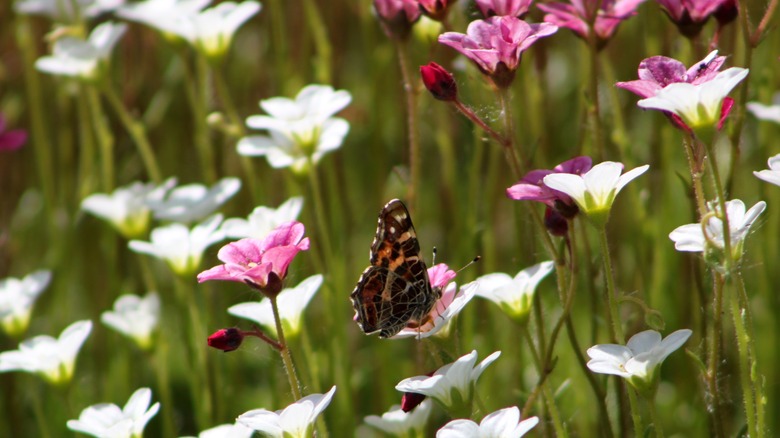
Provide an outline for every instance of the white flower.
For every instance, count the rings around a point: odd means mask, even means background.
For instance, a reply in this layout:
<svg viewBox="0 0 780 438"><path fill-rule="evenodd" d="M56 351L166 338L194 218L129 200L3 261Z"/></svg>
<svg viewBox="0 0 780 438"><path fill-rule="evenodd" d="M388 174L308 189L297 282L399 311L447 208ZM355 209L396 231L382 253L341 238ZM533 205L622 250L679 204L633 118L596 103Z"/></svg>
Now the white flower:
<svg viewBox="0 0 780 438"><path fill-rule="evenodd" d="M11 277L0 280L0 325L7 334L13 337L21 335L28 327L33 306L38 296L48 285L51 279L51 271L41 270L32 273L21 279Z"/></svg>
<svg viewBox="0 0 780 438"><path fill-rule="evenodd" d="M152 394L150 388L140 388L133 393L127 403L120 409L116 404L103 403L90 406L84 409L81 413L78 420L68 420L67 427L71 430L100 438L140 438L143 434L143 430L150 419L156 415L160 407L160 402L156 403L149 408Z"/></svg>
<svg viewBox="0 0 780 438"><path fill-rule="evenodd" d="M226 53L238 28L249 19L260 11L261 5L256 1L248 0L241 3L229 2L224 2L208 9L198 10L179 16L168 16L169 20L159 20L153 25L160 29L180 36L186 40L205 56L211 58L220 58Z"/></svg>
<svg viewBox="0 0 780 438"><path fill-rule="evenodd" d="M328 152L339 148L349 130L349 124L345 119L330 117L350 103L351 95L345 90L334 91L332 87L323 85L309 85L300 91L294 100L282 97L278 97L261 101L260 105L270 116L255 115L247 118L247 124L250 128L268 130L269 135L248 136L241 139L236 148L241 155L254 156L265 156L272 167L276 168L291 167L296 172L305 172L310 160L315 164Z"/></svg>
<svg viewBox="0 0 780 438"><path fill-rule="evenodd" d="M767 182L780 186L780 154L768 158L768 170L763 170L756 172L754 170L753 174L758 178Z"/></svg>
<svg viewBox="0 0 780 438"><path fill-rule="evenodd" d="M92 18L115 9L124 3L124 0L71 0L67 1L57 0L17 0L14 4L14 8L18 14L41 15L46 16L54 21L68 23L74 22L79 17L83 17ZM74 4L78 10L78 14L74 14Z"/></svg>
<svg viewBox="0 0 780 438"><path fill-rule="evenodd" d="M636 334L629 339L626 346L611 344L602 344L591 347L586 351L591 360L586 364L590 370L597 373L617 375L626 379L636 388L642 392L654 390L659 376L656 371L661 363L673 352L679 348L685 343L692 333L690 329L681 329L670 334L663 341L659 332L652 330L647 330Z"/></svg>
<svg viewBox="0 0 780 438"><path fill-rule="evenodd" d="M413 337L420 339L429 337L434 335L447 336L450 327L449 323L466 305L474 296L478 286L476 282L469 283L458 289L455 282L448 284L442 294L442 296L436 303L423 324L417 327L406 327L389 339L399 339Z"/></svg>
<svg viewBox="0 0 780 438"><path fill-rule="evenodd" d="M251 438L255 431L239 423L235 423L233 424L224 424L202 431L198 436L198 438Z"/></svg>
<svg viewBox="0 0 780 438"><path fill-rule="evenodd" d="M187 223L201 220L214 212L223 204L235 195L241 187L241 182L238 178L227 177L220 180L210 188L200 184L191 184L180 186L168 191L169 187L164 187L156 190L147 197L147 203L152 210L156 219Z"/></svg>
<svg viewBox="0 0 780 438"><path fill-rule="evenodd" d="M131 339L142 349L149 349L152 345L152 335L159 322L160 312L160 298L155 292L150 292L144 297L128 294L120 296L114 303L114 310L103 312L101 316L101 322Z"/></svg>
<svg viewBox="0 0 780 438"><path fill-rule="evenodd" d="M537 425L539 421L538 417L533 417L520 421L520 411L518 407L515 406L499 410L488 415L483 418L479 425L470 420L464 419L459 419L451 421L437 431L436 438L519 438L523 436Z"/></svg>
<svg viewBox="0 0 780 438"><path fill-rule="evenodd" d="M81 208L99 218L106 220L125 237L130 239L143 236L147 231L149 224L151 211L147 205L147 199L150 194L158 190L168 190L176 184L175 179L170 178L159 189L152 183L134 182L126 186L118 188L109 195L101 193L90 195L82 201Z"/></svg>
<svg viewBox="0 0 780 438"><path fill-rule="evenodd" d="M148 254L166 261L174 272L183 276L193 274L199 267L203 253L209 246L224 239L223 233L218 229L222 219L222 215L218 214L207 219L190 230L184 225L176 223L153 229L151 233L151 242L133 240L129 242L129 248L135 252Z"/></svg>
<svg viewBox="0 0 780 438"><path fill-rule="evenodd" d="M37 374L49 382L56 385L68 383L71 379L74 371L76 357L82 345L91 332L92 322L88 320L82 320L74 323L67 327L57 339L47 335L41 335L24 341L19 345L19 349L0 353L0 372L19 371Z"/></svg>
<svg viewBox="0 0 780 438"><path fill-rule="evenodd" d="M609 212L616 196L627 183L644 173L650 167L646 165L635 168L621 175L623 168L623 163L606 161L593 166L587 173L580 175L561 173L550 174L544 177L543 182L549 188L560 191L570 196L576 203L582 212L586 214L588 218L598 226L604 226L608 218Z"/></svg>
<svg viewBox="0 0 780 438"><path fill-rule="evenodd" d="M776 123L780 123L780 92L774 95L773 98L772 105L765 105L758 102L750 102L746 104L746 108L758 119L776 122Z"/></svg>
<svg viewBox="0 0 780 438"><path fill-rule="evenodd" d="M704 235L702 225L698 223L682 225L674 230L669 234L670 239L675 242L675 250L690 252L703 252L709 249L724 250L723 224L721 219L713 215L708 218L705 228L706 236ZM738 199L726 201L726 213L729 221L730 241L733 256L736 260L741 257L744 241L753 223L766 207L766 203L762 200L757 203L746 212L744 203ZM710 210L714 210L715 206L712 202L709 206Z"/></svg>
<svg viewBox="0 0 780 438"><path fill-rule="evenodd" d="M482 276L475 281L479 284L476 295L489 300L495 303L512 318L521 319L525 318L530 310L537 285L543 279L553 270L555 264L551 261L545 261L521 271L513 278L504 273L493 273Z"/></svg>
<svg viewBox="0 0 780 438"><path fill-rule="evenodd" d="M284 289L277 295L277 304L285 335L292 337L296 336L301 330L301 317L304 310L322 284L323 276L318 274L305 279L297 287ZM248 302L231 306L227 311L232 315L254 321L275 332L276 327L271 305L270 299L266 298L259 302Z"/></svg>
<svg viewBox="0 0 780 438"><path fill-rule="evenodd" d="M455 402L470 404L476 382L485 369L489 365L501 355L500 351L495 352L487 357L475 367L478 352L474 351L461 357L457 360L440 368L431 376L417 376L405 379L396 385L397 391L416 393L431 397L435 399L448 408L458 408L454 406Z"/></svg>
<svg viewBox="0 0 780 438"><path fill-rule="evenodd" d="M238 218L231 218L224 221L221 228L224 231L226 238L233 238L238 239L250 237L258 239L262 239L278 226L284 223L297 219L303 206L303 197L292 197L275 209L263 206L256 207L246 220Z"/></svg>
<svg viewBox="0 0 780 438"><path fill-rule="evenodd" d="M47 73L78 78L88 80L97 80L103 73L114 46L126 31L127 25L123 23L106 22L94 28L87 41L69 36L62 37L54 43L52 56L46 56L38 59L35 64L36 68L41 71Z"/></svg>
<svg viewBox="0 0 780 438"><path fill-rule="evenodd" d="M430 399L426 399L408 413L403 411L399 405L392 406L388 412L383 413L381 417L375 415L371 415L364 418L365 423L389 435L402 437L405 436L424 436L424 429L432 410L433 404Z"/></svg>
<svg viewBox="0 0 780 438"><path fill-rule="evenodd" d="M718 73L712 80L697 84L682 82L671 83L657 92L654 96L639 101L637 105L643 108L665 111L678 115L689 127L695 129L701 127L713 127L719 122L722 103L724 99L748 74L748 69L733 67Z"/></svg>
<svg viewBox="0 0 780 438"><path fill-rule="evenodd" d="M148 25L164 32L170 32L171 22L176 20L176 17L186 17L196 14L211 3L211 0L148 0L129 4L118 9L116 13L119 17Z"/></svg>
<svg viewBox="0 0 780 438"><path fill-rule="evenodd" d="M237 422L259 432L267 437L276 438L309 438L312 434L314 423L319 415L329 404L336 389L335 385L326 394L314 394L304 397L282 410L274 412L263 409L257 409L246 412L237 418Z"/></svg>

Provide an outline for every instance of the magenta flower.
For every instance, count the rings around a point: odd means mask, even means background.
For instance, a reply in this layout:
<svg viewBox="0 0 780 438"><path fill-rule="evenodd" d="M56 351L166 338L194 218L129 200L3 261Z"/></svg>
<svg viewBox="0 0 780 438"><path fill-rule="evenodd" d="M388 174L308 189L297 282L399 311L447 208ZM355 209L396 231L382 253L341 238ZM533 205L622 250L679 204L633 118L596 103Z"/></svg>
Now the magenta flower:
<svg viewBox="0 0 780 438"><path fill-rule="evenodd" d="M420 7L417 0L374 0L374 6L378 17L386 34L391 38L402 39L406 39L414 23L419 20L421 13Z"/></svg>
<svg viewBox="0 0 780 438"><path fill-rule="evenodd" d="M197 278L199 282L211 280L222 280L243 282L260 290L265 294L274 295L282 290L281 284L286 275L288 267L298 252L309 249L309 239L303 237L305 230L305 226L296 220L282 224L263 239L248 238L227 244L218 251L218 258L225 264L214 267L199 274Z"/></svg>
<svg viewBox="0 0 780 438"><path fill-rule="evenodd" d="M577 212L577 206L568 194L552 189L545 185L543 180L545 176L556 173L561 173L581 175L589 171L592 166L592 159L587 156L579 156L564 162L556 166L551 170L545 169L534 170L525 175L519 182L506 190L507 197L516 200L527 200L541 202L554 209L566 218L572 218Z"/></svg>
<svg viewBox="0 0 780 438"><path fill-rule="evenodd" d="M732 19L736 16L736 6L734 0L657 0L669 17L671 21L675 23L682 34L688 37L693 37L697 35L710 16L715 15L720 15L719 20L723 25L732 20L724 19L729 16Z"/></svg>
<svg viewBox="0 0 780 438"><path fill-rule="evenodd" d="M630 91L644 99L654 97L657 93L671 84L678 83L687 83L693 85L701 85L716 79L720 73L720 69L726 60L726 56L717 56L718 51L714 50L702 60L687 69L683 63L675 59L662 56L654 56L641 61L638 68L638 80L617 83L616 86ZM734 103L733 98L725 97L721 107L718 129L721 128ZM667 111L663 111L674 125L682 130L690 132L690 129L679 116Z"/></svg>
<svg viewBox="0 0 780 438"><path fill-rule="evenodd" d="M521 17L527 14L533 0L475 0L477 6L485 17L488 18L492 16L508 16Z"/></svg>
<svg viewBox="0 0 780 438"><path fill-rule="evenodd" d="M553 3L539 4L538 8L547 13L543 20L561 27L567 27L580 37L587 41L592 27L595 33L598 47L602 49L615 32L620 23L636 14L636 8L646 0L571 0L571 3Z"/></svg>
<svg viewBox="0 0 780 438"><path fill-rule="evenodd" d="M452 74L445 69L440 65L434 62L428 64L420 67L420 72L423 83L428 90L436 99L446 101L453 101L457 100L457 85Z"/></svg>
<svg viewBox="0 0 780 438"><path fill-rule="evenodd" d="M6 121L4 115L0 112L0 152L9 152L14 151L22 147L26 143L28 135L26 131L22 130L12 130L6 131Z"/></svg>
<svg viewBox="0 0 780 438"><path fill-rule="evenodd" d="M515 72L521 60L522 53L526 50L540 38L551 35L558 30L557 26L547 23L529 24L513 16L496 16L483 20L476 20L470 23L465 34L453 32L446 32L439 37L439 42L455 49L476 63L480 70L491 78L498 87L505 88L512 82Z"/></svg>

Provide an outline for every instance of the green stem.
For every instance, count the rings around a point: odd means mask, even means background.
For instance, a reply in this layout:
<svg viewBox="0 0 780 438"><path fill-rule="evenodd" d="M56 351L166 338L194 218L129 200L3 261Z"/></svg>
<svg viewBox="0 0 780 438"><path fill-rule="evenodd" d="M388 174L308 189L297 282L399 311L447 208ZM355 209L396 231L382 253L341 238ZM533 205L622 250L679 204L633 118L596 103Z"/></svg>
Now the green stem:
<svg viewBox="0 0 780 438"><path fill-rule="evenodd" d="M38 432L42 438L50 438L51 436L48 426L47 421L47 417L44 413L44 411L41 399L40 392L34 389L31 394L32 408L39 428Z"/></svg>
<svg viewBox="0 0 780 438"><path fill-rule="evenodd" d="M207 106L206 102L208 79L208 63L203 57L199 56L195 60L197 73L193 72L187 62L187 53L182 46L180 53L184 66L185 78L185 88L193 118L194 141L200 161L204 180L206 184L213 184L217 179L217 175L213 149L210 139L207 121Z"/></svg>
<svg viewBox="0 0 780 438"><path fill-rule="evenodd" d="M751 378L751 362L749 356L749 341L746 328L745 316L739 302L738 293L730 293L730 297L731 311L733 319L738 349L739 365L740 385L742 391L748 437L759 437L756 419L755 389Z"/></svg>
<svg viewBox="0 0 780 438"><path fill-rule="evenodd" d="M555 403L554 397L547 384L547 378L552 370L543 369L542 357L534 345L533 340L529 332L525 327L520 329L529 347L540 378L536 388L541 388L541 392L552 421L556 436L561 437L567 437L568 433L562 422L559 412ZM533 398L529 398L524 406L523 410L524 414L530 406ZM539 391L535 391L531 394L538 395Z"/></svg>
<svg viewBox="0 0 780 438"><path fill-rule="evenodd" d="M634 431L635 438L636 437L644 436L643 435L644 428L641 416L639 412L639 407L637 398L634 389L628 385L625 385L627 394L628 394L632 420ZM622 385L616 385L619 387ZM619 377L615 377L616 379Z"/></svg>
<svg viewBox="0 0 780 438"><path fill-rule="evenodd" d="M409 42L407 38L404 40L396 40L396 45L401 73L402 73L404 92L406 99L406 107L407 125L409 148L409 157L410 179L408 186L407 198L408 204L413 214L416 210L420 176L421 172L420 161L421 157L417 127L417 108L416 99L417 91L412 80L412 75L410 70L409 49Z"/></svg>
<svg viewBox="0 0 780 438"><path fill-rule="evenodd" d="M762 437L766 435L766 431L765 406L766 402L763 385L763 376L757 370L757 364L755 342L755 335L752 314L749 304L749 300L741 270L737 270L733 276L740 299L741 311L745 319L744 329L746 334L747 342L747 349L750 361L749 371L750 381L753 391L755 399L757 424L757 436Z"/></svg>
<svg viewBox="0 0 780 438"><path fill-rule="evenodd" d="M660 417L658 415L656 406L654 400L648 398L648 408L655 433L656 438L663 438L664 434Z"/></svg>
<svg viewBox="0 0 780 438"><path fill-rule="evenodd" d="M277 332L277 338L282 347L279 351L282 358L285 369L294 399L296 401L302 398L300 385L293 362L289 347L285 339L282 325L277 303L277 298L274 294L268 298L270 298L272 308Z"/></svg>
<svg viewBox="0 0 780 438"><path fill-rule="evenodd" d="M104 86L102 90L109 103L113 108L125 128L135 143L144 165L149 178L156 184L160 184L162 181L161 173L151 145L147 136L145 126L141 121L137 120L127 111L119 97L111 86Z"/></svg>
<svg viewBox="0 0 780 438"><path fill-rule="evenodd" d="M91 128L91 118L89 101L86 91L86 86L81 85L80 88L80 94L77 102L78 120L78 137L79 135L78 158L79 162L78 167L78 188L77 186L79 200L84 198L94 192L95 188L94 177L95 145L94 132Z"/></svg>
<svg viewBox="0 0 780 438"><path fill-rule="evenodd" d="M685 151L690 173L691 173L693 192L699 219L707 213L705 197L702 184L703 169L701 168L701 164L696 152L696 143L695 138L691 135L687 135L683 142L683 146Z"/></svg>
<svg viewBox="0 0 780 438"><path fill-rule="evenodd" d="M97 91L93 87L89 87L84 90L87 100L94 130L100 152L101 162L102 184L102 190L109 194L113 190L115 178L114 163L114 139L104 114Z"/></svg>
<svg viewBox="0 0 780 438"><path fill-rule="evenodd" d="M611 341L621 345L625 344L625 340L620 321L617 303L617 293L615 289L611 257L608 244L606 230L603 226L599 231L600 242L604 267L604 274L606 281L606 288L605 292L607 305L606 317L608 325L610 329L611 337Z"/></svg>
<svg viewBox="0 0 780 438"><path fill-rule="evenodd" d="M175 411L173 408L174 404L171 391L170 377L168 373L168 348L167 339L158 335L156 352L149 355L149 359L152 363L156 374L161 405L169 407L162 412L163 430L163 436L176 436L175 420L174 417Z"/></svg>
<svg viewBox="0 0 780 438"><path fill-rule="evenodd" d="M311 31L313 40L316 48L317 56L315 63L315 75L318 81L323 84L329 84L332 82L331 73L332 70L331 61L333 59L331 46L327 30L322 14L319 10L316 2L309 0L303 0L303 8L308 26Z"/></svg>
<svg viewBox="0 0 780 438"><path fill-rule="evenodd" d="M589 92L591 100L591 105L589 111L591 113L593 150L597 161L602 161L605 155L605 151L602 132L600 102L598 86L599 72L599 64L598 45L597 38L592 25L589 33L588 44L590 59L590 66L591 70L589 80Z"/></svg>
<svg viewBox="0 0 780 438"><path fill-rule="evenodd" d="M718 382L721 342L720 342L722 330L721 316L722 310L723 278L721 274L716 272L714 276L713 301L713 314L710 337L708 369L706 379L710 393L711 405L709 409L714 429L715 436L720 437L726 436L724 430L722 420L722 415L720 405L721 396Z"/></svg>

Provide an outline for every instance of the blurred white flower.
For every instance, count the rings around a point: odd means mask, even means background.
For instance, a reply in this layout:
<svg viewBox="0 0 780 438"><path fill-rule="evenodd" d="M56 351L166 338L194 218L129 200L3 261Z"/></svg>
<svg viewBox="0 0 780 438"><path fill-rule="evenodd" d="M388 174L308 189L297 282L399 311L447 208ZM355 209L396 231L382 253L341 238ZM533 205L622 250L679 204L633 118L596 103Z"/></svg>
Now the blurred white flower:
<svg viewBox="0 0 780 438"><path fill-rule="evenodd" d="M67 327L57 339L47 335L41 335L24 341L19 345L19 349L0 353L0 372L19 371L27 372L39 375L51 384L58 385L67 384L71 380L74 370L76 357L84 342L91 332L92 322L88 320L82 320L74 323Z"/></svg>
<svg viewBox="0 0 780 438"><path fill-rule="evenodd" d="M175 179L171 178L158 188L152 183L134 182L128 185L116 189L110 195L101 193L90 195L82 201L81 208L99 218L106 220L126 238L130 239L144 236L149 228L151 209L147 205L147 199L151 193L159 190L166 191L176 185Z"/></svg>
<svg viewBox="0 0 780 438"><path fill-rule="evenodd" d="M735 87L748 75L748 69L733 67L718 73L712 80L696 84L681 82L671 83L660 90L653 96L639 101L638 106L644 108L665 111L675 114L681 118L687 126L695 130L699 128L715 127L720 120L723 101L731 91Z"/></svg>
<svg viewBox="0 0 780 438"><path fill-rule="evenodd" d="M198 436L198 438L251 438L255 431L239 423L235 423L233 424L224 424L202 431ZM184 438L188 437L180 437Z"/></svg>
<svg viewBox="0 0 780 438"><path fill-rule="evenodd" d="M11 277L0 280L0 326L10 337L17 337L27 330L33 306L39 295L49 285L51 278L51 271L39 270L27 275L22 279Z"/></svg>
<svg viewBox="0 0 780 438"><path fill-rule="evenodd" d="M780 124L780 92L774 94L771 105L765 105L758 102L750 102L746 104L746 108L757 118L761 120L772 121Z"/></svg>
<svg viewBox="0 0 780 438"><path fill-rule="evenodd" d="M66 425L70 430L101 438L141 438L145 427L149 420L156 415L160 407L159 401L150 407L152 393L149 388L140 388L133 393L127 403L120 409L116 404L103 403L90 406L82 410L78 420L69 420Z"/></svg>
<svg viewBox="0 0 780 438"><path fill-rule="evenodd" d="M250 238L262 239L281 224L292 221L297 219L303 206L303 197L292 197L275 209L263 206L256 207L247 219L235 218L226 219L223 223L221 227L225 234L226 238L240 239L249 237Z"/></svg>
<svg viewBox="0 0 780 438"><path fill-rule="evenodd" d="M241 139L237 146L238 154L250 156L265 156L272 167L276 168L291 167L296 172L305 172L310 161L316 164L326 153L339 148L349 130L349 124L345 119L330 117L351 103L351 95L345 90L337 90L325 85L308 85L299 92L295 99L277 97L261 101L259 106L270 115L257 115L247 118L247 124L250 128L268 130L268 135L247 136Z"/></svg>
<svg viewBox="0 0 780 438"><path fill-rule="evenodd" d="M277 305L285 336L294 337L301 331L301 319L303 312L310 301L322 285L323 276L318 274L304 280L294 288L285 288L277 295ZM264 297L263 301L242 303L231 306L227 311L232 315L254 321L272 331L277 331L271 305L270 299Z"/></svg>
<svg viewBox="0 0 780 438"><path fill-rule="evenodd" d="M707 252L711 250L722 251L724 247L723 221L718 217L713 215L708 218L704 227L699 223L682 225L674 230L669 234L670 239L675 242L675 250L689 252ZM766 208L766 204L763 200L757 203L746 212L743 201L736 199L726 202L726 213L729 222L730 242L733 259L739 259L742 254L744 240L747 236L751 227L757 218ZM708 205L710 211L714 211L717 207L713 202Z"/></svg>
<svg viewBox="0 0 780 438"><path fill-rule="evenodd" d="M115 302L112 310L101 313L101 322L133 340L142 350L148 350L153 344L153 334L159 322L160 312L160 298L155 292L149 292L145 297L129 294L120 296Z"/></svg>
<svg viewBox="0 0 780 438"><path fill-rule="evenodd" d="M433 404L429 398L423 401L410 412L404 412L399 405L392 406L388 412L383 413L381 417L375 415L371 415L364 418L365 423L389 435L401 437L408 436L424 436L425 427L432 410Z"/></svg>
<svg viewBox="0 0 780 438"><path fill-rule="evenodd" d="M461 357L457 360L440 368L430 376L417 376L405 379L396 385L397 391L421 394L435 399L447 408L458 412L463 407L455 405L462 403L470 407L475 383L487 367L500 356L501 352L497 351L487 357L481 362L475 366L477 358L477 353L475 349L470 353Z"/></svg>
<svg viewBox="0 0 780 438"><path fill-rule="evenodd" d="M147 196L147 205L151 208L156 219L175 222L188 223L201 220L213 213L223 204L235 195L241 187L241 182L238 178L227 177L217 181L210 189L201 184L189 184L170 189L170 186L164 186L154 191Z"/></svg>
<svg viewBox="0 0 780 438"><path fill-rule="evenodd" d="M692 333L690 329L681 329L672 333L662 340L660 333L653 330L647 330L636 334L629 339L626 346L611 344L602 344L591 347L586 351L591 360L586 364L590 370L597 373L617 375L626 379L636 388L645 394L652 393L656 387L661 363L673 352L678 349L685 343Z"/></svg>
<svg viewBox="0 0 780 438"><path fill-rule="evenodd" d="M522 320L527 316L531 308L536 288L540 281L544 279L554 268L554 262L546 261L520 271L514 278L504 273L494 273L481 276L475 282L479 284L476 295L489 300L498 305L506 314L515 319Z"/></svg>
<svg viewBox="0 0 780 438"><path fill-rule="evenodd" d="M335 385L326 394L314 394L304 397L282 410L274 412L263 409L257 409L246 412L237 418L237 422L242 424L270 438L308 438L312 436L314 424L319 414L329 405L336 389Z"/></svg>
<svg viewBox="0 0 780 438"><path fill-rule="evenodd" d="M472 282L465 285L458 289L456 283L452 282L447 285L442 293L442 297L438 300L429 314L422 324L418 326L407 326L389 339L400 339L414 337L420 339L429 337L434 335L445 336L449 335L450 323L462 310L475 295L478 286L476 282Z"/></svg>
<svg viewBox="0 0 780 438"><path fill-rule="evenodd" d="M754 171L753 174L758 178L764 181L780 186L780 154L773 156L768 159L768 170Z"/></svg>
<svg viewBox="0 0 780 438"><path fill-rule="evenodd" d="M518 407L514 406L513 407L502 409L485 416L479 424L467 419L458 419L451 421L437 431L436 438L519 438L523 436L536 426L539 421L538 417L533 417L520 421L520 411Z"/></svg>
<svg viewBox="0 0 780 438"><path fill-rule="evenodd" d="M67 1L57 0L17 0L14 4L15 11L20 14L45 16L54 21L62 23L71 23L82 17L91 18L95 17L103 13L112 11L124 3L125 0L71 0ZM74 5L75 5L79 13L74 13Z"/></svg>
<svg viewBox="0 0 780 438"><path fill-rule="evenodd" d="M606 224L612 205L617 194L628 183L645 172L650 167L646 165L635 168L621 175L624 167L622 163L606 161L593 166L589 171L582 175L559 173L550 174L544 177L543 182L547 187L564 193L572 198L584 214L598 227L602 227Z"/></svg>
<svg viewBox="0 0 780 438"><path fill-rule="evenodd" d="M151 242L133 240L129 242L129 248L135 252L151 255L165 261L175 273L182 276L195 275L200 265L203 253L209 246L224 239L224 235L219 228L223 215L217 214L207 219L190 230L184 225L177 223L171 224L153 229L151 233Z"/></svg>
<svg viewBox="0 0 780 438"><path fill-rule="evenodd" d="M93 30L86 41L81 39L68 36L63 37L55 41L52 51L52 56L44 56L36 61L35 66L41 72L77 78L87 80L97 80L103 75L107 66L112 49L125 32L128 25L121 23L114 23L109 21L99 25Z"/></svg>
<svg viewBox="0 0 780 438"><path fill-rule="evenodd" d="M176 19L175 17L186 17L196 14L211 3L211 0L148 0L139 2L128 4L119 8L116 13L120 17L132 21L145 24L166 33L170 33L171 21Z"/></svg>

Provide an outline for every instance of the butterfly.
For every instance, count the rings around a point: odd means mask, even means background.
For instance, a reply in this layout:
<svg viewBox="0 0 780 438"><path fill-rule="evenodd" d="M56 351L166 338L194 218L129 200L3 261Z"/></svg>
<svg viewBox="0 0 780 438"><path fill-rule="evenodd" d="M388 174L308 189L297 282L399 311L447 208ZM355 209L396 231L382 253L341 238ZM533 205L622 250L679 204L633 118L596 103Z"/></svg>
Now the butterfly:
<svg viewBox="0 0 780 438"><path fill-rule="evenodd" d="M420 326L442 294L441 287L431 287L426 265L420 254L420 246L408 210L400 200L394 199L387 203L379 214L377 230L370 251L370 266L364 270L354 290L350 295L356 314L355 319L365 334L379 333L379 338L390 338L408 326Z"/></svg>

